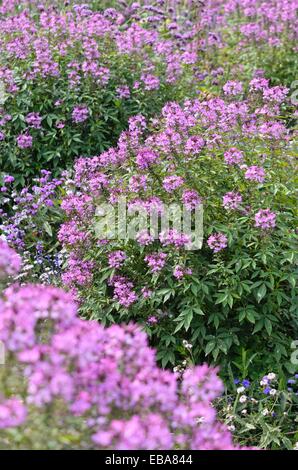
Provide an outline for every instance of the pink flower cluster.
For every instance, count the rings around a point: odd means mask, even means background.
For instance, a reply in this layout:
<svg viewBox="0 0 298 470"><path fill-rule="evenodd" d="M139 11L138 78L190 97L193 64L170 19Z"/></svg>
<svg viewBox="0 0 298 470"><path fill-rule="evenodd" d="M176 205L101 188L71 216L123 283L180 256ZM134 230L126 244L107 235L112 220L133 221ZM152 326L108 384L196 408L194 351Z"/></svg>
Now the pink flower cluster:
<svg viewBox="0 0 298 470"><path fill-rule="evenodd" d="M256 154L255 141L264 140L263 134L259 129L268 119L258 112L254 88L244 101L231 97L225 100L221 98L211 98L204 100L188 100L182 105L172 102L164 106L160 118L154 118L149 124L141 114L130 119L128 129L121 134L117 146L92 158L80 158L76 161L71 193L65 199L62 205L68 214L68 219L60 228L59 239L67 251L83 261L86 247L101 246L98 262L99 269L112 268L120 271L115 273L115 280L107 279L107 297L103 301L114 301L127 308L144 299L142 289L157 289L147 277L149 273L163 271L173 273L174 280L182 279L185 274L194 267L190 246L192 241L190 234L172 224L166 229L160 225L154 233L148 227L136 233L136 240L129 245L122 241L115 252L115 244L107 239L104 245L96 239L90 230L90 215L94 214L98 202L118 203L120 196L127 199L127 217L141 210L149 220L157 215L163 217L169 204L179 204L192 211L201 204L210 221L219 215L228 224L231 214L223 210L234 211L233 221L244 214L248 216L247 228L251 228L250 219L257 210L260 202L252 201L250 195L255 189L251 182L264 182L265 178L262 155ZM229 247L225 233L214 232L206 241L208 247L215 253ZM217 176L218 190L211 189L209 172ZM266 86L269 90L268 83L256 78L250 87ZM249 144L243 151L240 142L246 138ZM96 270L92 269L85 282L89 282ZM67 287L78 287L75 278L72 286L67 281ZM148 133L148 125L154 126L154 132ZM133 274L135 270L142 273L140 277ZM285 144L283 139L273 145ZM220 188L232 188L228 192ZM268 180L271 175L268 167ZM72 270L69 264L67 272Z"/></svg>
<svg viewBox="0 0 298 470"><path fill-rule="evenodd" d="M261 183L263 183L265 179L265 170L261 167L259 167L254 165L250 167L245 171L245 179L258 182Z"/></svg>
<svg viewBox="0 0 298 470"><path fill-rule="evenodd" d="M169 176L164 178L163 182L163 186L166 191L169 192L175 191L178 188L184 184L184 181L182 177L177 176L173 175L174 176Z"/></svg>
<svg viewBox="0 0 298 470"><path fill-rule="evenodd" d="M116 275L111 279L110 283L114 289L114 300L118 302L122 306L126 308L130 307L133 304L137 301L137 295L133 289L134 287L133 283L127 278L123 276Z"/></svg>
<svg viewBox="0 0 298 470"><path fill-rule="evenodd" d="M111 252L108 256L108 262L110 267L113 268L120 268L122 265L126 258L126 256L124 252L120 250L116 250L118 251Z"/></svg>
<svg viewBox="0 0 298 470"><path fill-rule="evenodd" d="M153 253L145 257L145 260L150 268L152 273L154 273L160 271L165 266L166 262L167 254L165 253L160 252L158 253Z"/></svg>
<svg viewBox="0 0 298 470"><path fill-rule="evenodd" d="M0 280L9 276L15 276L19 272L21 265L21 258L14 250L10 248L6 242L0 238Z"/></svg>
<svg viewBox="0 0 298 470"><path fill-rule="evenodd" d="M32 147L33 140L32 136L27 133L23 133L25 134L20 134L17 138L17 144L20 149L24 149Z"/></svg>
<svg viewBox="0 0 298 470"><path fill-rule="evenodd" d="M19 399L15 398L10 398L6 400L1 400L1 394L0 396L0 429L12 428L15 427L20 426L25 422L27 415L27 409Z"/></svg>
<svg viewBox="0 0 298 470"><path fill-rule="evenodd" d="M225 209L234 210L238 209L239 205L242 203L242 198L241 194L234 192L227 192L223 197L223 205Z"/></svg>
<svg viewBox="0 0 298 470"><path fill-rule="evenodd" d="M72 114L72 120L76 123L82 123L82 122L86 121L89 115L89 111L87 107L88 106L80 105L82 106L77 106L73 109Z"/></svg>
<svg viewBox="0 0 298 470"><path fill-rule="evenodd" d="M228 242L227 238L224 234L220 233L215 233L208 238L207 243L208 245L214 253L216 253L224 249L228 246Z"/></svg>
<svg viewBox="0 0 298 470"><path fill-rule="evenodd" d="M255 218L255 226L258 227L262 228L263 230L267 230L271 228L274 228L276 224L276 214L268 209L262 209L256 213Z"/></svg>
<svg viewBox="0 0 298 470"><path fill-rule="evenodd" d="M239 164L242 162L243 158L243 152L239 150L236 148L232 148L230 149L224 153L224 158L227 164L231 165L235 164Z"/></svg>
<svg viewBox="0 0 298 470"><path fill-rule="evenodd" d="M181 382L174 373L160 369L156 365L155 352L148 347L146 335L137 326L130 324L122 327L117 325L105 329L99 323L81 320L76 315L76 307L70 296L57 288L34 285L8 287L0 301L0 338L9 354L10 367L6 368L11 375L21 368L26 374L26 384L17 391L19 397L0 396L0 427L5 434L6 429L26 425L26 420L35 410L46 417L49 409L59 402L59 424L57 421L57 432L67 433L67 429L61 429L61 423L68 422L63 417L81 418L82 441L91 440L87 445L95 448L124 450L143 449L172 449L178 446L182 449L195 449L199 446L205 449L235 449L228 429L216 422L216 412L211 403L224 389L214 369L205 365L186 370ZM10 271L11 267L5 266L5 272ZM119 278L114 283L124 283ZM65 408L61 408L61 401L65 404Z"/></svg>

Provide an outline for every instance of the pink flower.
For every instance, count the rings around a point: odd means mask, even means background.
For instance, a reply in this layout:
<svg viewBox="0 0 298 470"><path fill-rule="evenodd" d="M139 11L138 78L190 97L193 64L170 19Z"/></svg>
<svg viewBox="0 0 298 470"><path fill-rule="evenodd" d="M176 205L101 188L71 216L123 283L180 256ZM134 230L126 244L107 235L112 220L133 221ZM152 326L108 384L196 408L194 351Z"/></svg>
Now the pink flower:
<svg viewBox="0 0 298 470"><path fill-rule="evenodd" d="M245 173L245 179L255 181L261 183L263 183L265 179L265 172L263 168L262 167L254 166L250 166L252 167L248 167Z"/></svg>
<svg viewBox="0 0 298 470"><path fill-rule="evenodd" d="M176 279L181 279L186 275L190 275L192 274L192 270L190 268L186 268L182 266L175 266L174 271L173 269L173 274Z"/></svg>
<svg viewBox="0 0 298 470"><path fill-rule="evenodd" d="M114 268L120 268L124 262L126 258L126 255L123 251L119 250L118 250L113 252L108 255L108 259L109 267Z"/></svg>
<svg viewBox="0 0 298 470"><path fill-rule="evenodd" d="M147 246L151 244L154 240L154 236L150 235L150 234L147 229L143 229L145 230L141 230L136 236L136 239L139 244L145 246Z"/></svg>
<svg viewBox="0 0 298 470"><path fill-rule="evenodd" d="M153 253L145 257L145 260L153 273L157 272L161 270L162 270L166 263L167 254L160 252L156 253Z"/></svg>
<svg viewBox="0 0 298 470"><path fill-rule="evenodd" d="M76 123L80 123L86 121L89 115L89 111L87 106L84 105L80 105L75 107L72 112L72 120Z"/></svg>
<svg viewBox="0 0 298 470"><path fill-rule="evenodd" d="M228 242L227 238L224 234L220 233L217 233L212 235L208 238L207 243L210 249L211 249L216 253L224 249L228 246Z"/></svg>
<svg viewBox="0 0 298 470"><path fill-rule="evenodd" d="M202 201L201 197L198 195L197 191L193 190L185 190L184 193L183 191L182 200L184 204L188 210L192 210L196 208Z"/></svg>
<svg viewBox="0 0 298 470"><path fill-rule="evenodd" d="M171 230L161 232L159 236L160 243L164 246L173 245L177 248L181 248L186 246L187 245L191 242L189 235L187 235L178 231L175 229L169 229Z"/></svg>
<svg viewBox="0 0 298 470"><path fill-rule="evenodd" d="M10 428L15 427L21 426L25 422L27 414L27 409L17 398L11 398L1 403L0 401L0 429Z"/></svg>
<svg viewBox="0 0 298 470"><path fill-rule="evenodd" d="M236 148L230 148L229 150L224 153L224 158L227 164L231 165L235 164L239 164L242 162L243 158L243 152L239 150Z"/></svg>
<svg viewBox="0 0 298 470"><path fill-rule="evenodd" d="M0 279L2 279L11 276L15 276L19 271L21 267L21 262L22 264L21 258L14 250L10 248L6 242L0 238Z"/></svg>
<svg viewBox="0 0 298 470"><path fill-rule="evenodd" d="M157 324L158 323L158 319L154 316L149 316L151 317L148 317L147 323L151 325Z"/></svg>
<svg viewBox="0 0 298 470"><path fill-rule="evenodd" d="M228 81L223 87L224 93L227 95L233 95L235 96L243 92L243 87L241 82L237 81Z"/></svg>
<svg viewBox="0 0 298 470"><path fill-rule="evenodd" d="M119 98L124 99L128 99L130 96L130 91L128 86L124 85L119 87L116 89L117 95L118 93Z"/></svg>
<svg viewBox="0 0 298 470"><path fill-rule="evenodd" d="M158 157L153 151L148 148L142 148L138 153L136 157L136 163L138 167L142 169L146 169L150 167L151 165L155 163Z"/></svg>
<svg viewBox="0 0 298 470"><path fill-rule="evenodd" d="M233 192L227 192L223 197L223 205L225 209L234 210L238 209L239 206L242 202L242 197L239 193Z"/></svg>
<svg viewBox="0 0 298 470"><path fill-rule="evenodd" d="M163 187L166 191L170 193L174 191L184 184L184 179L181 177L174 175L173 176L169 176L164 178L163 183Z"/></svg>
<svg viewBox="0 0 298 470"><path fill-rule="evenodd" d="M275 213L270 211L270 209L266 208L268 209L262 209L256 213L255 218L255 226L258 227L262 228L264 230L271 229L269 228L274 228L276 224L276 215Z"/></svg>

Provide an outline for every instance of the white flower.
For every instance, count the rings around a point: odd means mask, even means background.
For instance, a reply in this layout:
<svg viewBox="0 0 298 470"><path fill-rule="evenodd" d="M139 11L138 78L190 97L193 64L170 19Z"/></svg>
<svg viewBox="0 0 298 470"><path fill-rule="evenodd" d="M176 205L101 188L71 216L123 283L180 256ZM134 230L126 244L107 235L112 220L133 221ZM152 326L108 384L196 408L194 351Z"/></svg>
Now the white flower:
<svg viewBox="0 0 298 470"><path fill-rule="evenodd" d="M246 415L247 413L247 409L243 409L241 412L241 414Z"/></svg>
<svg viewBox="0 0 298 470"><path fill-rule="evenodd" d="M232 432L236 431L235 430L235 426L234 425L230 425L229 427L228 425L228 430L230 430Z"/></svg>
<svg viewBox="0 0 298 470"><path fill-rule="evenodd" d="M269 379L269 377L268 376L264 376L260 382L260 384L261 386L268 385Z"/></svg>
<svg viewBox="0 0 298 470"><path fill-rule="evenodd" d="M298 450L298 441L297 441L294 446L293 449L294 450Z"/></svg>
<svg viewBox="0 0 298 470"><path fill-rule="evenodd" d="M267 377L268 377L269 380L274 380L276 378L276 374L272 372L270 373L269 373Z"/></svg>
<svg viewBox="0 0 298 470"><path fill-rule="evenodd" d="M204 422L205 421L205 417L198 417L200 418L196 418L197 425L198 424L200 424Z"/></svg>
<svg viewBox="0 0 298 470"><path fill-rule="evenodd" d="M269 412L267 408L266 408L262 411L262 415L265 416L269 414Z"/></svg>
<svg viewBox="0 0 298 470"><path fill-rule="evenodd" d="M239 394L244 392L245 391L245 387L242 386L237 388L237 393Z"/></svg>
<svg viewBox="0 0 298 470"><path fill-rule="evenodd" d="M241 395L239 399L240 403L245 403L247 400L247 396L245 395Z"/></svg>
<svg viewBox="0 0 298 470"><path fill-rule="evenodd" d="M270 393L270 395L274 396L277 392L277 390L275 389L271 389L269 393Z"/></svg>

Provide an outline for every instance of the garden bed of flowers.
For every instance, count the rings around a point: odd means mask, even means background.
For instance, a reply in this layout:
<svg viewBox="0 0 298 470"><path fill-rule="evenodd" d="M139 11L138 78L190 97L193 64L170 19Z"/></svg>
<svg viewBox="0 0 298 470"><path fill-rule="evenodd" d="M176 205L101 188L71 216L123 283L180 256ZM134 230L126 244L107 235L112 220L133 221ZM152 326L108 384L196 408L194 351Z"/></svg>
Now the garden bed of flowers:
<svg viewBox="0 0 298 470"><path fill-rule="evenodd" d="M0 7L0 449L205 450L298 449L297 198L296 190L297 128L297 0L215 0L69 1L4 0Z"/></svg>

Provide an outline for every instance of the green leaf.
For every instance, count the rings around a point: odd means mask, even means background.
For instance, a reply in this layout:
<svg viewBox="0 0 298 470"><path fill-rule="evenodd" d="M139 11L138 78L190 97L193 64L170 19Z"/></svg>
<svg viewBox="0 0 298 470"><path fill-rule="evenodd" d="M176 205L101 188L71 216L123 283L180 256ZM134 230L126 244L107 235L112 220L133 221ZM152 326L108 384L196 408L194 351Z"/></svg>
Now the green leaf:
<svg viewBox="0 0 298 470"><path fill-rule="evenodd" d="M265 296L267 292L267 288L265 284L262 284L257 291L256 296L258 304L259 303L261 302L261 301Z"/></svg>
<svg viewBox="0 0 298 470"><path fill-rule="evenodd" d="M206 356L210 354L213 349L214 349L216 344L215 341L209 341L211 342L207 343L205 350L205 354Z"/></svg>
<svg viewBox="0 0 298 470"><path fill-rule="evenodd" d="M265 319L264 324L265 322L265 328L269 336L271 335L272 331L272 325L271 321L266 318Z"/></svg>
<svg viewBox="0 0 298 470"><path fill-rule="evenodd" d="M52 237L53 235L52 229L50 225L47 221L44 221L43 226L44 229L49 236Z"/></svg>

